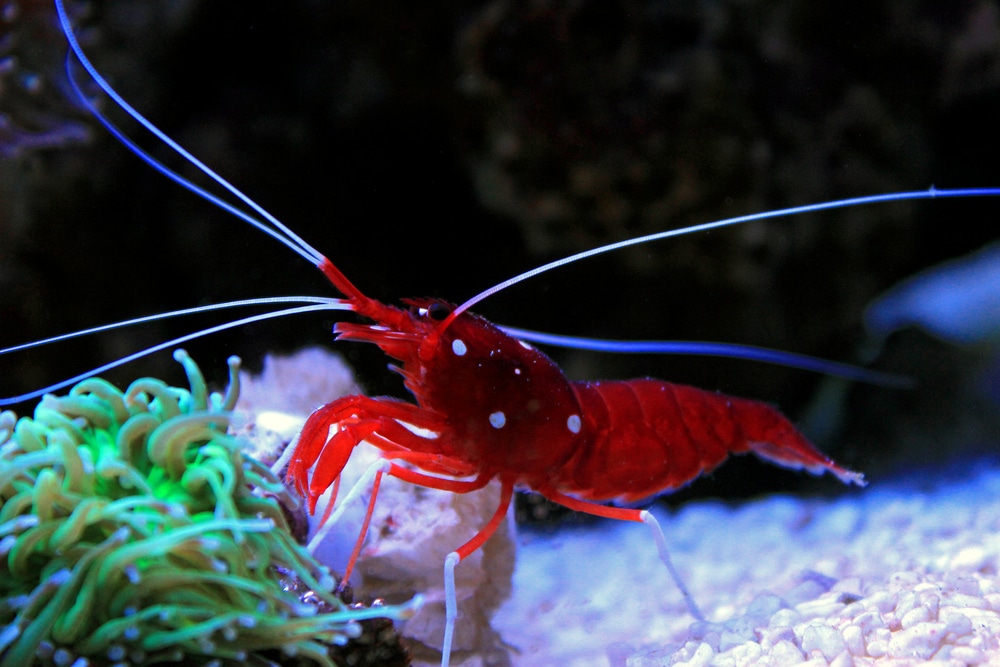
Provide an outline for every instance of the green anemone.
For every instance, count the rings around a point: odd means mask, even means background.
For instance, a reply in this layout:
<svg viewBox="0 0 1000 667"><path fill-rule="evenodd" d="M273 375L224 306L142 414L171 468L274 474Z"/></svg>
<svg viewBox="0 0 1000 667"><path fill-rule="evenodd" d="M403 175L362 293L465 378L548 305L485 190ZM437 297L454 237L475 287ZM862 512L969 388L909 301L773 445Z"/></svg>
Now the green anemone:
<svg viewBox="0 0 1000 667"><path fill-rule="evenodd" d="M328 648L359 634L359 621L374 617L404 618L410 607L349 608L331 593L333 578L292 538L282 506L296 503L268 468L243 453L239 440L225 433L238 395L238 358L229 359L230 383L225 396L210 395L197 365L182 350L174 354L186 371L191 390L173 388L151 378L135 381L124 393L101 379L84 380L63 397L45 396L31 419L0 412L0 624L0 667L33 665L148 664L178 661L211 664L252 662L256 658L288 656L332 666ZM288 584L289 573L310 590L315 604L304 603Z"/></svg>

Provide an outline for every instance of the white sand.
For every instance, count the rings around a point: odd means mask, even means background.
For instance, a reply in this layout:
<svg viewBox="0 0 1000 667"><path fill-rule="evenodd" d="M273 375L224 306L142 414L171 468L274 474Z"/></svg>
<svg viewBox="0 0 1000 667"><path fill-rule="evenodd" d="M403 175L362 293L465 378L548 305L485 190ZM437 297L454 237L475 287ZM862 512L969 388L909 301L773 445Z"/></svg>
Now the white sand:
<svg viewBox="0 0 1000 667"><path fill-rule="evenodd" d="M1000 465L976 464L960 475L934 481L876 482L866 490L850 490L836 500L772 497L732 508L716 503L693 503L670 517L659 512L676 563L710 622L694 625L660 563L644 526L609 523L594 528L561 530L550 537L521 533L513 597L498 613L493 624L517 651L511 661L518 666L555 665L650 667L664 665L848 665L1000 664Z"/></svg>

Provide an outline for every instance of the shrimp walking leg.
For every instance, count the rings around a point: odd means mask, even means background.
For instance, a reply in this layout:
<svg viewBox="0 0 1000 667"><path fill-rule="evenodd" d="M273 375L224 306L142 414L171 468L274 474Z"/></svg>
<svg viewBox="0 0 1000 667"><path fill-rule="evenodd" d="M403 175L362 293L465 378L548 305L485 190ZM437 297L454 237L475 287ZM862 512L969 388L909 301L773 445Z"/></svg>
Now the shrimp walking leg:
<svg viewBox="0 0 1000 667"><path fill-rule="evenodd" d="M435 477L405 468L384 459L370 467L362 478L350 491L341 506L345 505L360 493L359 489L367 485L374 478L372 494L364 522L344 578L346 580L359 552L368 529L375 500L381 478L384 473L419 486L458 493L469 493L485 487L493 477L484 473L472 480L455 480ZM500 502L492 517L482 529L471 539L455 551L449 554L445 560L444 575L446 610L446 620L441 667L448 667L457 615L454 569L456 565L478 549L495 533L507 514L513 495L513 481L502 481ZM321 536L318 532L314 542Z"/></svg>
<svg viewBox="0 0 1000 667"><path fill-rule="evenodd" d="M314 553L317 548L324 540L345 510L350 504L369 484L373 484L375 477L390 471L393 464L385 459L380 459L369 466L366 470L345 496L343 500L338 503L335 511L328 517L324 517L324 521L316 533L308 543L307 548L310 553ZM363 533L360 539L364 539Z"/></svg>
<svg viewBox="0 0 1000 667"><path fill-rule="evenodd" d="M322 525L310 541L308 547L309 551L313 552L329 533L347 506L357 498L368 485L372 484L372 495L355 547L355 552L359 552L368 531L373 509L380 486L381 477L386 474L418 486L457 493L469 493L483 488L493 479L486 475L481 475L472 480L453 480L424 474L399 466L386 457L377 461L368 468L351 488L343 500L337 503L337 508L329 517L324 516ZM353 567L358 553L353 553L343 578L346 582ZM400 455L401 459L411 458Z"/></svg>
<svg viewBox="0 0 1000 667"><path fill-rule="evenodd" d="M509 481L502 482L501 497L498 507L491 519L474 537L458 549L452 552L446 557L444 567L444 576L446 611L446 621L442 652L441 667L449 667L455 624L458 614L454 571L457 564L481 547L495 532L505 518L511 502L513 493L513 482Z"/></svg>
<svg viewBox="0 0 1000 667"><path fill-rule="evenodd" d="M341 580L340 587L345 587L350 578L362 547L370 525L374 510L383 475L383 471L379 470L376 474L373 484L371 495L358 537L353 548Z"/></svg>
<svg viewBox="0 0 1000 667"><path fill-rule="evenodd" d="M664 534L657 520L647 509L640 513L642 520L652 531L660 558L668 570L675 584L682 594L692 616L699 621L704 621L705 617L700 610L675 567L670 557Z"/></svg>
<svg viewBox="0 0 1000 667"><path fill-rule="evenodd" d="M606 518L645 523L651 530L661 559L678 589L681 593L692 616L699 621L705 620L704 616L698 607L669 555L665 537L659 523L649 511L623 508L610 507L580 500L552 490L547 490L541 494L552 501L574 510Z"/></svg>

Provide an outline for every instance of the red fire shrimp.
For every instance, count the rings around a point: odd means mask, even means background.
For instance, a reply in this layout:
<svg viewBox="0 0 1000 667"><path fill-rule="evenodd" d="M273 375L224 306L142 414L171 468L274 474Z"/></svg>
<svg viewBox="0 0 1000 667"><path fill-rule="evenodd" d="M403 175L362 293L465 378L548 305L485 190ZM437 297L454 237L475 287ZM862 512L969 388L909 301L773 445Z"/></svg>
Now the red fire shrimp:
<svg viewBox="0 0 1000 667"><path fill-rule="evenodd" d="M478 490L496 478L501 483L501 498L493 516L477 534L446 557L445 565L446 622L441 665L448 666L457 610L453 569L492 535L505 518L515 488L529 489L564 507L598 516L645 523L652 529L661 556L696 619L704 618L669 560L662 530L649 511L603 505L609 501L632 503L675 489L721 464L732 453L752 452L772 463L819 474L827 470L845 482L864 485L863 476L840 466L818 451L773 406L653 379L607 382L570 382L547 356L465 309L439 300L407 299L408 310L386 305L364 296L326 259L319 267L348 300L351 310L374 321L374 325L341 323L334 328L339 339L372 342L402 365L398 368L417 405L396 399L347 396L320 408L309 417L293 451L287 475L314 511L317 499L339 478L354 448L364 440L381 449L387 463L376 472L375 489L384 473L421 486L460 493Z"/></svg>
<svg viewBox="0 0 1000 667"><path fill-rule="evenodd" d="M111 126L111 131L156 169L271 235L319 268L343 299L323 301L292 310L338 309L352 311L362 322L340 322L335 329L338 340L373 343L395 361L413 400L348 396L317 409L309 418L289 456L288 478L314 511L318 497L337 482L355 447L364 440L380 448L384 459L374 473L375 489L386 474L416 485L465 494L498 479L502 497L491 519L447 557L444 567L447 613L441 665L448 666L457 608L453 572L460 562L486 542L504 519L515 489L529 489L570 509L612 519L645 523L652 530L657 548L695 617L702 615L670 563L663 534L650 512L607 503L631 505L677 488L720 465L730 454L752 453L773 464L818 474L829 472L845 483L864 485L863 476L836 463L812 446L778 410L764 403L649 378L621 381L570 381L550 358L528 343L528 334L511 333L470 312L470 307L499 290L546 271L595 254L671 236L768 217L890 200L1000 194L997 190L929 190L847 200L732 219L635 239L569 257L516 277L458 306L438 299L404 299L402 308L382 303L364 294L329 260L146 121L105 83L76 42L60 0L56 0L69 42L78 60L103 90L139 122L241 200L254 213L246 213L193 185L148 156Z"/></svg>

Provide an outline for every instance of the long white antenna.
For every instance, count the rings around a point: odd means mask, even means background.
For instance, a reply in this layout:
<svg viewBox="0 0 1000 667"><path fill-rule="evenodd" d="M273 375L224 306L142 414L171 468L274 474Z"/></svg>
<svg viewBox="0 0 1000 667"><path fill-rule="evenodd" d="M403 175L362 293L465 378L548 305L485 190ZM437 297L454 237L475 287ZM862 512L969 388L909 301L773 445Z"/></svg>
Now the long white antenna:
<svg viewBox="0 0 1000 667"><path fill-rule="evenodd" d="M95 83L125 112L186 160L232 194L266 220L274 229L216 197L168 168L141 149L94 107L78 87L69 66L67 72L69 80L81 102L105 128L134 153L162 174L198 195L271 235L317 266L321 265L324 259L323 255L262 207L163 132L119 95L96 69L84 52L76 37L62 0L55 0L61 27L73 53Z"/></svg>
<svg viewBox="0 0 1000 667"><path fill-rule="evenodd" d="M926 190L912 191L857 197L799 206L734 217L673 230L650 234L605 245L559 259L520 274L498 284L480 293L458 306L446 320L445 325L463 312L486 298L518 283L551 270L588 258L632 246L673 237L760 220L861 205L896 201L989 196L1000 196L1000 188L971 188L938 190L933 186Z"/></svg>

